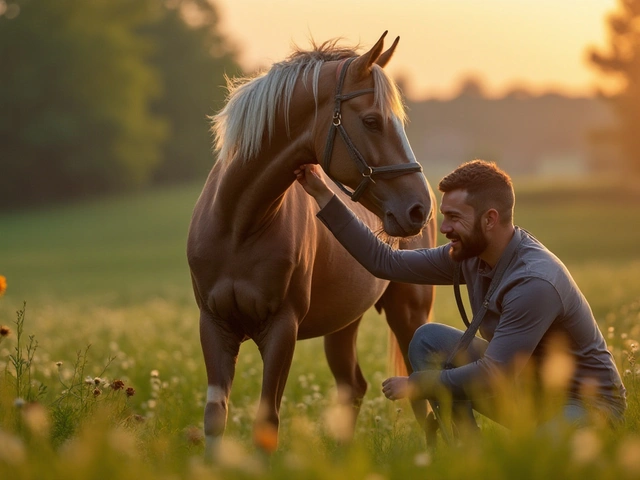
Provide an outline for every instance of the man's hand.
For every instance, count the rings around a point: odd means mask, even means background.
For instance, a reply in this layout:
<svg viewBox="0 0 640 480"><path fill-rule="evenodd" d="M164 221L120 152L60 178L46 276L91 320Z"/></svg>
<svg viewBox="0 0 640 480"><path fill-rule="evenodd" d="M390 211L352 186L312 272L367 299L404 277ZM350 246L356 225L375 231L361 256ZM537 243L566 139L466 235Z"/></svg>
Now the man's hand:
<svg viewBox="0 0 640 480"><path fill-rule="evenodd" d="M320 168L317 164L302 164L294 172L297 180L302 186L308 194L314 197L320 208L322 208L330 201L334 194L329 188L321 175Z"/></svg>
<svg viewBox="0 0 640 480"><path fill-rule="evenodd" d="M425 370L412 373L410 377L401 376L388 378L382 384L382 391L387 398L391 400L397 400L407 398L411 400L418 399L428 399L435 398L442 394L444 387L440 380L440 370Z"/></svg>
<svg viewBox="0 0 640 480"><path fill-rule="evenodd" d="M403 376L399 376L395 377L391 377L382 382L382 390L387 399L393 400L397 400L409 397L410 398L413 393L413 389L409 381L409 377Z"/></svg>

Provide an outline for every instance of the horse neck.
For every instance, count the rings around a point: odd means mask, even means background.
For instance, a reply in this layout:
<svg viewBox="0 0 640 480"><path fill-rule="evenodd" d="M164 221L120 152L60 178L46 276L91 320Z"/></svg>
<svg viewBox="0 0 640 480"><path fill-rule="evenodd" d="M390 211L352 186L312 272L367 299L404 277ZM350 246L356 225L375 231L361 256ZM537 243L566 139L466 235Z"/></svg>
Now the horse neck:
<svg viewBox="0 0 640 480"><path fill-rule="evenodd" d="M323 88L322 85L331 85L330 76L335 74L332 69L324 70L321 73L319 98L317 106L312 94L311 79L306 86L299 80L291 99L289 120L290 132L286 131L284 114L280 111L271 139L265 133L263 147L256 158L248 159L237 158L228 166L218 190L219 202L227 214L227 222L238 235L246 235L260 231L268 226L281 210L287 192L295 180L293 172L302 163L317 163L318 159L315 149L318 135L322 136L324 129L319 133L316 125L324 106L333 104L333 86ZM332 106L328 106L326 122L328 128ZM320 109L316 117L316 108Z"/></svg>
<svg viewBox="0 0 640 480"><path fill-rule="evenodd" d="M236 238L247 238L266 229L280 213L286 200L286 195L295 180L294 171L297 166L313 160L313 153L309 148L311 135L305 133L289 139L285 132L276 131L271 145L255 158L248 161L240 161L228 166L220 181L216 199L219 211L216 215L216 219L223 219Z"/></svg>

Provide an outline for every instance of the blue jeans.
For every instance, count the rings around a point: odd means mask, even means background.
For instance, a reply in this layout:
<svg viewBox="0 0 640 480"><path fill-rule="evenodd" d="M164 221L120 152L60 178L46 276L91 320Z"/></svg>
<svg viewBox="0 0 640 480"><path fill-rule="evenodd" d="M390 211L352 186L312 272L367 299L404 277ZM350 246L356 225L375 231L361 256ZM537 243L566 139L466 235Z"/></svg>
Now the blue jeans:
<svg viewBox="0 0 640 480"><path fill-rule="evenodd" d="M434 323L427 323L417 329L409 346L408 356L413 370L440 369L455 347L463 333L461 330L442 324ZM495 400L490 393L480 400L471 398L456 398L452 405L452 413L454 422L468 422L467 426L477 427L473 416L473 409L499 423L504 424L504 420L500 418ZM580 400L571 398L566 401L559 415L544 423L541 428L553 428L561 423L578 426L586 424L589 413ZM459 366L476 361L482 357L488 345L487 340L475 337L466 352L462 352L453 361L453 366Z"/></svg>

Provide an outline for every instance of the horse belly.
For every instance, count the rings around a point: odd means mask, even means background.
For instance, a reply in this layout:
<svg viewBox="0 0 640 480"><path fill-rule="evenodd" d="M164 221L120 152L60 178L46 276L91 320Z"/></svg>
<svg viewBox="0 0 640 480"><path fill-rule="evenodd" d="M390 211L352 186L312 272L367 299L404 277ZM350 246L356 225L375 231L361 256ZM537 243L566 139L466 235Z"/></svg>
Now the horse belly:
<svg viewBox="0 0 640 480"><path fill-rule="evenodd" d="M388 285L388 281L379 279L373 276L357 263L330 275L319 276L324 280L320 281L315 280L318 276L314 274L314 279L311 286L309 311L299 326L298 338L301 339L322 336L340 330L360 318L365 312L371 308L384 292Z"/></svg>

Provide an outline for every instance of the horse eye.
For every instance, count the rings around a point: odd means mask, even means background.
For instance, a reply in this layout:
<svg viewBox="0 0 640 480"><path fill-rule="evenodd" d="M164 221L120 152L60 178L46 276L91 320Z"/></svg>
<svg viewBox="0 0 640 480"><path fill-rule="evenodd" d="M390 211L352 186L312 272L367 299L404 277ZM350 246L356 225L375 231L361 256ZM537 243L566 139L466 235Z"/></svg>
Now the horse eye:
<svg viewBox="0 0 640 480"><path fill-rule="evenodd" d="M371 116L367 116L369 117L366 117L362 120L365 127L371 130L378 131L382 130L381 129L381 124L378 118Z"/></svg>

